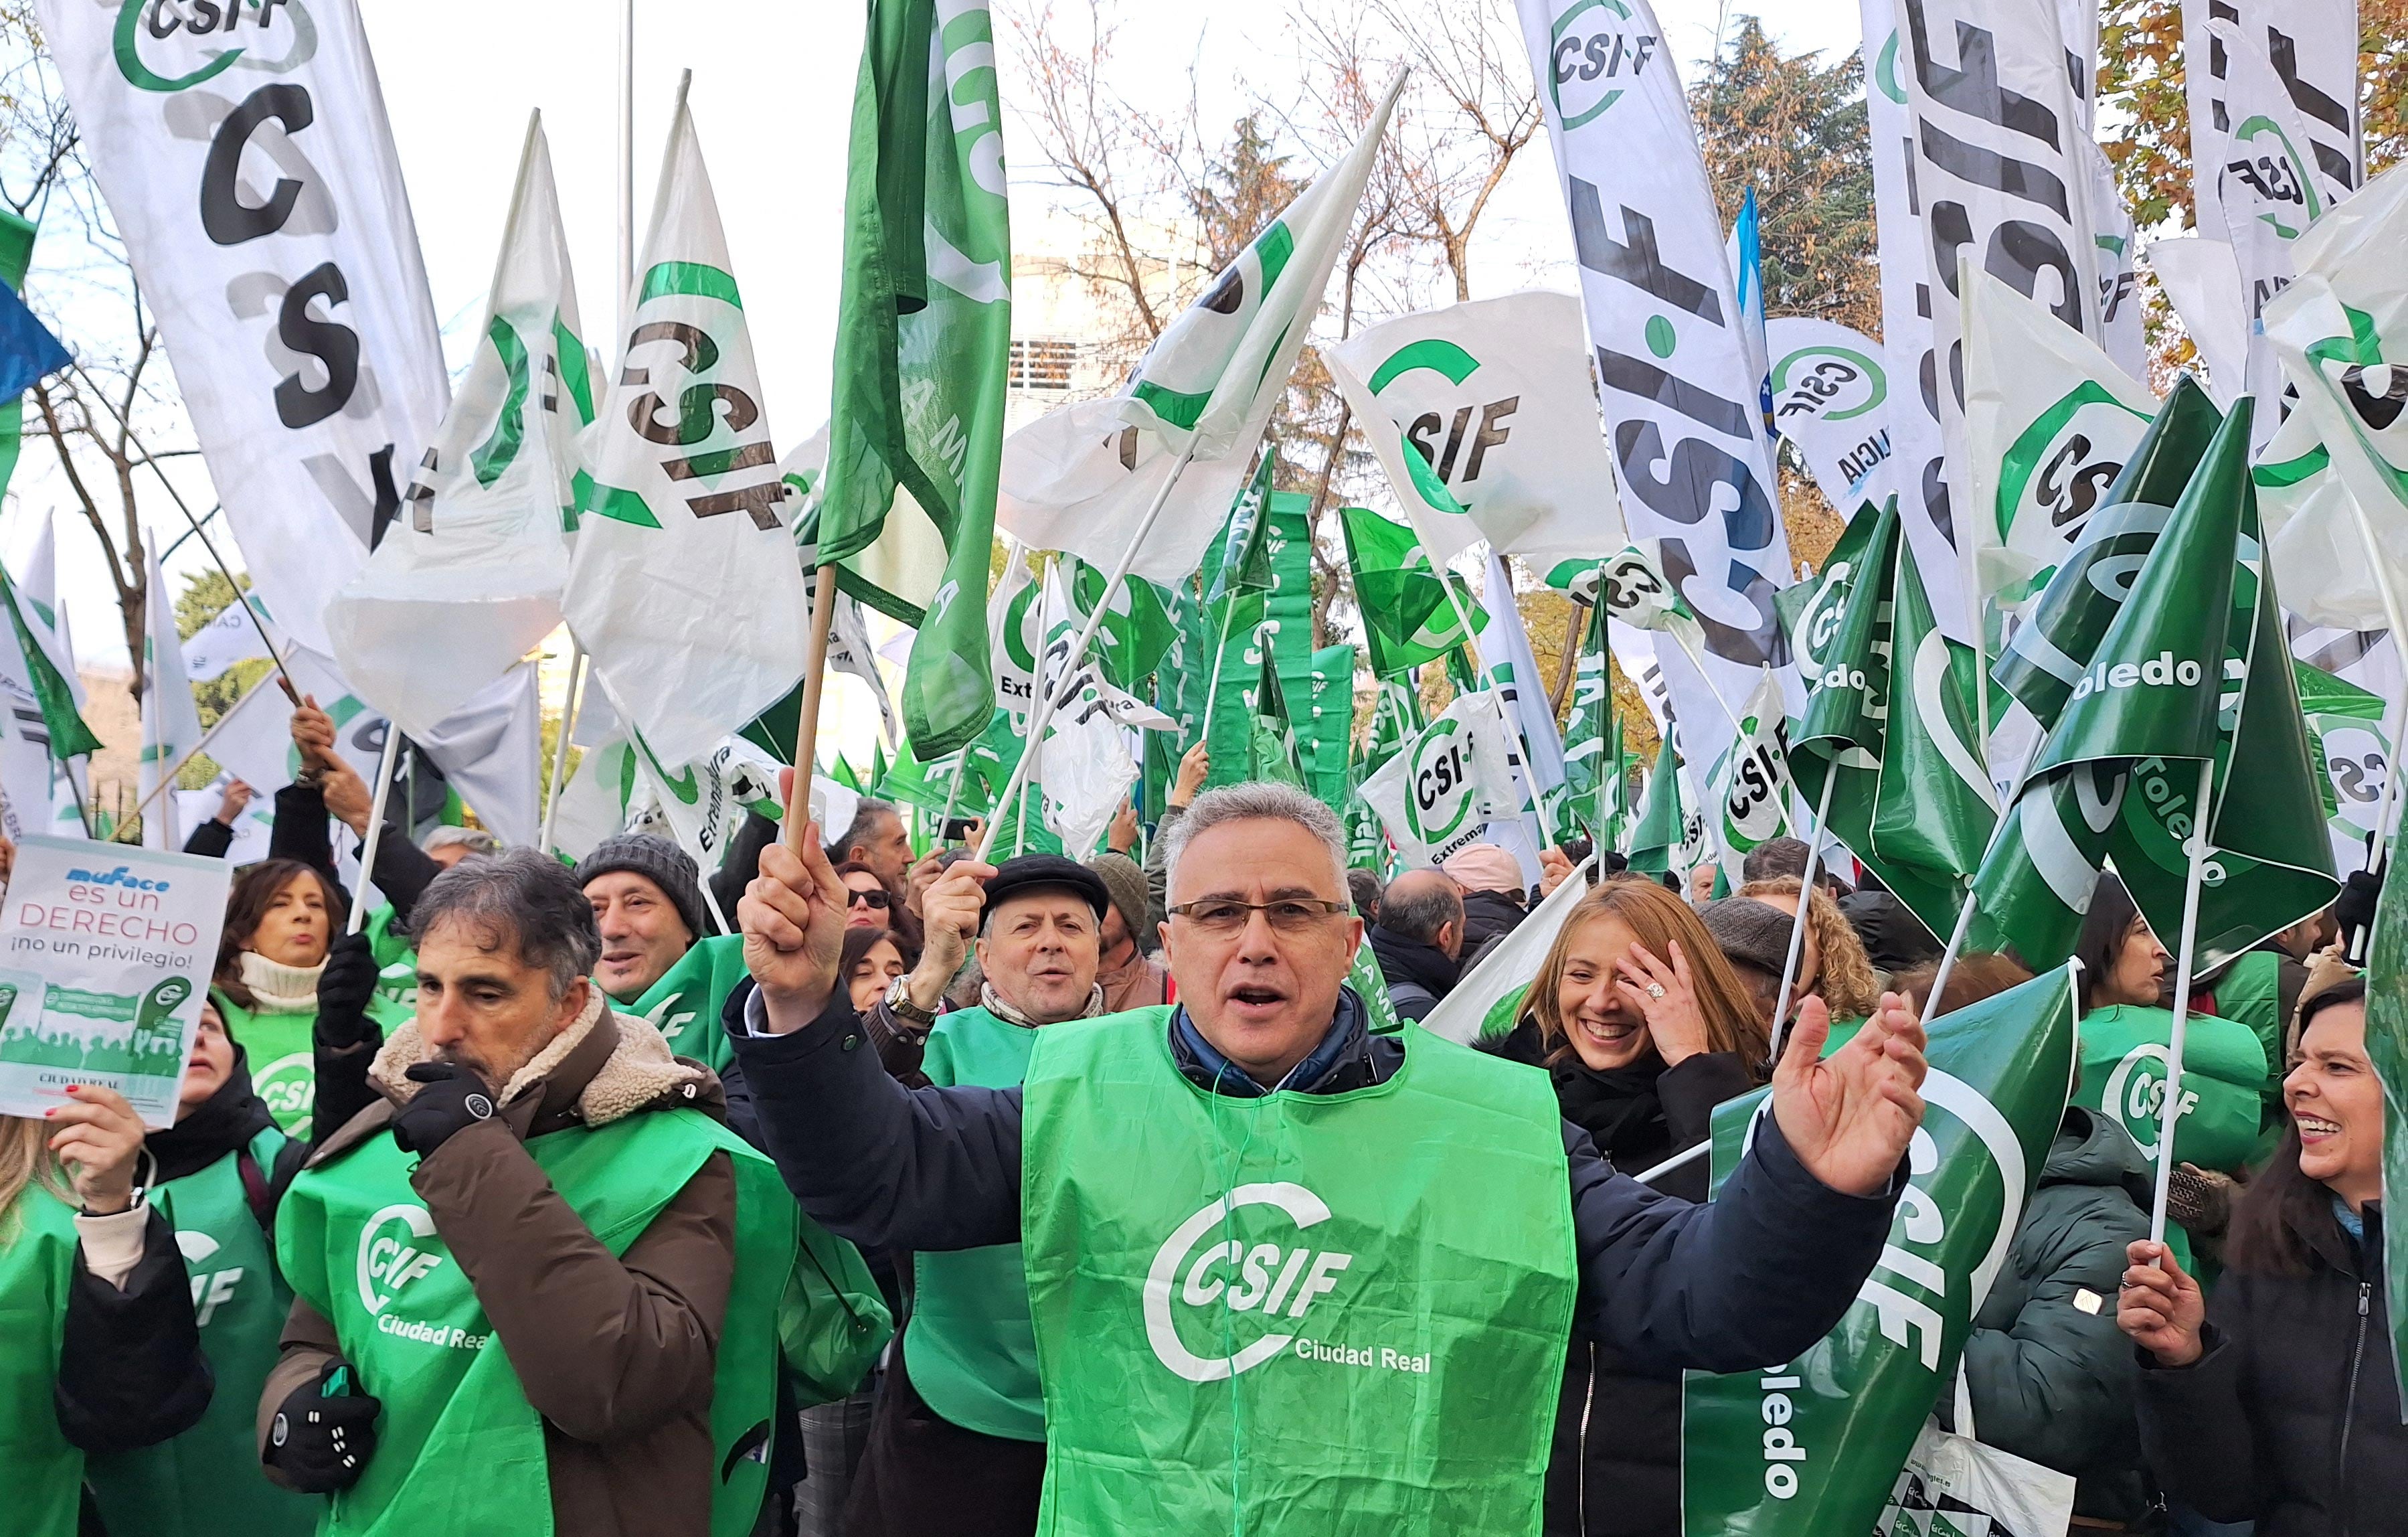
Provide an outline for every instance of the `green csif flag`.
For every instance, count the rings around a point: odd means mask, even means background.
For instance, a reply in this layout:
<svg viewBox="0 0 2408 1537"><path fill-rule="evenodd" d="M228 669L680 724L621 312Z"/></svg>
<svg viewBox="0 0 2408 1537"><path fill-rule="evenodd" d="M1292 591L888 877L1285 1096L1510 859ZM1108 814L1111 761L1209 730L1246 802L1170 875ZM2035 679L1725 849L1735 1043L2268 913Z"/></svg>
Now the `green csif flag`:
<svg viewBox="0 0 2408 1537"><path fill-rule="evenodd" d="M1555 836L1559 844L1585 832L1601 847L1612 847L1628 809L1626 801L1629 755L1614 709L1607 644L1607 620L1602 605L1590 605L1576 660L1570 721L1563 737L1565 782L1550 797Z"/></svg>
<svg viewBox="0 0 2408 1537"><path fill-rule="evenodd" d="M1302 788L1305 781L1298 762L1297 742L1274 659L1268 645L1264 646L1256 686L1251 693L1250 780L1285 783Z"/></svg>
<svg viewBox="0 0 2408 1537"><path fill-rule="evenodd" d="M871 0L854 99L844 212L845 239L827 464L809 559L838 563L840 586L917 628L901 697L906 733L924 761L953 753L986 728L994 703L985 610L1006 399L1010 325L1009 216L992 23L981 0Z"/></svg>
<svg viewBox="0 0 2408 1537"><path fill-rule="evenodd" d="M1213 568L1212 580L1203 600L1209 605L1220 603L1236 591L1269 591L1275 584L1268 544L1271 527L1269 506L1276 476L1277 455L1275 447L1266 444L1253 478L1235 504L1221 547L1222 558Z"/></svg>
<svg viewBox="0 0 2408 1537"><path fill-rule="evenodd" d="M2048 582L1992 667L1995 681L2035 716L2043 729L2054 727L2129 592L2132 575L2146 561L2222 420L2201 388L2186 373L2181 377L2096 510L2089 514Z"/></svg>
<svg viewBox="0 0 2408 1537"><path fill-rule="evenodd" d="M1628 856L1628 869L1644 873L1684 873L1703 856L1705 829L1701 812L1686 801L1680 760L1678 723L1671 723L1663 735L1655 763L1649 774Z"/></svg>
<svg viewBox="0 0 2408 1537"><path fill-rule="evenodd" d="M1341 508L1340 524L1347 549L1356 604L1365 627L1370 668L1376 677L1392 677L1448 654L1465 642L1462 621L1412 530L1365 508ZM1467 599L1464 610L1475 613L1474 629L1484 628L1486 614Z"/></svg>
<svg viewBox="0 0 2408 1537"><path fill-rule="evenodd" d="M2265 567L2247 459L2251 402L2244 398L2223 422L2032 765L2024 789L1976 879L1982 948L2012 946L2027 964L2053 965L2071 952L2099 867L2111 861L2156 933L2173 949L2183 917L2201 762L2214 761L2196 941L2196 970L2207 971L2329 902L2338 888L2316 775L2271 574Z"/></svg>
<svg viewBox="0 0 2408 1537"><path fill-rule="evenodd" d="M1899 1202L1884 1254L1839 1326L1795 1360L1729 1376L1687 1372L1683 1392L1684 1530L1692 1537L1744 1532L1753 1537L1809 1537L1874 1532L1927 1417L1950 1382L1973 1319L1998 1279L2064 1113L2074 1067L2075 993L2070 967L2058 969L1931 1023L1924 1117L1909 1162L1911 1188ZM1715 1188L1739 1163L1756 1115L1769 1110L1769 1089L1722 1104L1712 1118Z"/></svg>
<svg viewBox="0 0 2408 1537"><path fill-rule="evenodd" d="M78 712L71 685L36 638L22 612L20 595L4 568L0 568L0 600L6 603L15 641L22 654L25 667L48 734L50 755L58 762L100 751L102 744Z"/></svg>

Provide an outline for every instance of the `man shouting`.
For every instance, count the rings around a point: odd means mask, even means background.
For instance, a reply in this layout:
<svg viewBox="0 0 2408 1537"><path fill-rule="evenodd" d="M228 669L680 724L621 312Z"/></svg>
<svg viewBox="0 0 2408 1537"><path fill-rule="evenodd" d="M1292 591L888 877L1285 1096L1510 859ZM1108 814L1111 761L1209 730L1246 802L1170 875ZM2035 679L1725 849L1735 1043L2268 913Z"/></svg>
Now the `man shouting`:
<svg viewBox="0 0 2408 1537"><path fill-rule="evenodd" d="M1536 1534L1563 1347L1575 1314L1641 1370L1734 1372L1790 1359L1836 1325L1880 1253L1921 1108L1923 1032L1894 997L1843 1049L1822 1060L1829 1021L1811 1004L1775 1076L1771 1112L1713 1205L1659 1196L1605 1166L1584 1134L1562 1123L1546 1076L1416 1032L1375 1038L1344 980L1361 935L1345 887L1342 833L1329 809L1293 788L1255 783L1202 795L1169 836L1165 946L1182 1004L1055 1025L1037 1033L1022 1086L904 1089L877 1070L837 975L845 894L815 842L768 855L740 908L752 988L730 998L727 1020L773 1156L807 1211L854 1242L928 1251L1021 1242L1049 1449L1039 1530L1059 1535L1212 1530L1379 1537L1408 1531Z"/></svg>

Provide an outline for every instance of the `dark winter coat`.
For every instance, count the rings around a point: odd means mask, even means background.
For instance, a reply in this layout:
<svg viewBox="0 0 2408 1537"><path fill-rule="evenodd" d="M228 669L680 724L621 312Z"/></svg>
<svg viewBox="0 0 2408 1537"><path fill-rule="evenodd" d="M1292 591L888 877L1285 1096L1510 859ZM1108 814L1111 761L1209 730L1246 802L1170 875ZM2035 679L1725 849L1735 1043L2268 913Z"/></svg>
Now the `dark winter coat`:
<svg viewBox="0 0 2408 1537"><path fill-rule="evenodd" d="M1681 1386L1677 1374L1642 1373L1593 1329L1575 1329L1567 1358L1546 1483L1543 1529L1548 1537L1678 1537L1681 1532ZM1581 1127L1615 1169L1635 1175L1707 1138L1713 1107L1756 1086L1738 1055L1707 1052L1668 1069L1657 1061L1601 1074L1574 1060L1549 1068L1566 1122ZM1695 1202L1705 1199L1710 1167L1702 1158L1655 1182L1656 1188ZM1500 1056L1547 1068L1534 1021L1525 1021L1493 1048Z"/></svg>
<svg viewBox="0 0 2408 1537"><path fill-rule="evenodd" d="M2355 1243L2334 1217L2292 1226L2315 1256L2307 1275L2263 1273L2228 1266L2208 1303L2202 1357L2189 1367L2167 1370L2144 1356L2138 1375L2139 1425L2143 1451L2169 1495L2215 1521L2257 1521L2256 1537L2368 1537L2408 1530L2408 1427L2403 1427L2389 1340L2379 1208L2371 1202L2364 1210L2365 1242Z"/></svg>
<svg viewBox="0 0 2408 1537"><path fill-rule="evenodd" d="M1465 916L1463 941L1459 951L1464 957L1474 957L1488 941L1511 932L1527 916L1527 911L1514 894L1499 891L1484 890L1467 893L1463 898Z"/></svg>
<svg viewBox="0 0 2408 1537"><path fill-rule="evenodd" d="M1977 1315L1964 1355L1977 1437L1982 1442L2078 1478L2075 1513L2105 1521L2130 1522L2140 1518L2147 1503L2133 1409L2136 1369L2130 1345L2115 1325L2115 1302L2128 1243L2146 1237L2153 1188L2150 1165L2120 1124L2079 1107L2070 1108L2014 1234L2009 1257ZM1942 1422L1953 1419L1954 1394L1941 1395Z"/></svg>
<svg viewBox="0 0 2408 1537"><path fill-rule="evenodd" d="M1368 939L1389 993L1392 1005L1400 1017L1417 1022L1425 1018L1452 989L1459 977L1459 962L1439 948L1375 924L1369 931Z"/></svg>

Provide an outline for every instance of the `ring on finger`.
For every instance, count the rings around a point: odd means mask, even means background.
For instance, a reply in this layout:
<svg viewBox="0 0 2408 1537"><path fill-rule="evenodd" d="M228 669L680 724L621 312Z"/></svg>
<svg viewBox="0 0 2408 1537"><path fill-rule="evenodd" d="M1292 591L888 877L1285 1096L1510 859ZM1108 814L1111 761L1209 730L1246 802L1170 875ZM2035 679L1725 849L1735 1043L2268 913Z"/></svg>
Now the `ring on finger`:
<svg viewBox="0 0 2408 1537"><path fill-rule="evenodd" d="M1651 982L1646 984L1644 990L1651 998L1659 1000L1667 997L1667 989L1659 983Z"/></svg>

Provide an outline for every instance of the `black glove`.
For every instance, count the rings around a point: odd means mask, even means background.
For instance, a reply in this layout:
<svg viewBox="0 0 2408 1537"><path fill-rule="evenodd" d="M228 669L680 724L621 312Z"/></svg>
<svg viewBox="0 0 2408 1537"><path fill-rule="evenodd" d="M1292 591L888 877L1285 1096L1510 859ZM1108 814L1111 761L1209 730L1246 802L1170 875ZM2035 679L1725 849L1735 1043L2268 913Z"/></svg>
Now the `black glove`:
<svg viewBox="0 0 2408 1537"><path fill-rule="evenodd" d="M2385 876L2361 869L2349 874L2332 907L2332 912L2347 943L2347 953L2355 963L2363 963L2365 948L2359 936L2372 931Z"/></svg>
<svg viewBox="0 0 2408 1537"><path fill-rule="evenodd" d="M407 1070L408 1080L423 1085L409 1102L394 1113L391 1126L397 1146L423 1157L432 1155L453 1134L493 1115L495 1106L485 1085L473 1070L454 1063L421 1063Z"/></svg>
<svg viewBox="0 0 2408 1537"><path fill-rule="evenodd" d="M331 946L317 985L316 1041L331 1048L345 1049L359 1046L373 1034L381 1035L368 1020L367 1012L380 972L366 933L339 936Z"/></svg>
<svg viewBox="0 0 2408 1537"><path fill-rule="evenodd" d="M278 1470L296 1489L312 1494L329 1494L348 1488L359 1479L376 1446L375 1423L382 1409L380 1399L352 1391L357 1372L340 1358L329 1362L317 1380L292 1392L280 1407L274 1418L263 1461Z"/></svg>

